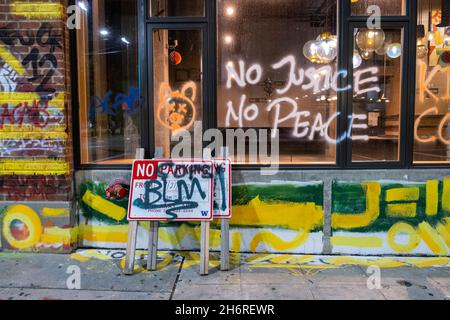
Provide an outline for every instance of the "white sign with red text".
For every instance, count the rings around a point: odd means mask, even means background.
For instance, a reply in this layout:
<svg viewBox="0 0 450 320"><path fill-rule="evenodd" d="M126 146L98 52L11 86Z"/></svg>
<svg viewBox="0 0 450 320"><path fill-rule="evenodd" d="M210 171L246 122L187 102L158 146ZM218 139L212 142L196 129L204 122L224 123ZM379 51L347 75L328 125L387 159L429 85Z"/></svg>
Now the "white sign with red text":
<svg viewBox="0 0 450 320"><path fill-rule="evenodd" d="M213 220L214 166L213 161L155 160L135 160L133 166L128 215L128 220L180 221L209 221Z"/></svg>

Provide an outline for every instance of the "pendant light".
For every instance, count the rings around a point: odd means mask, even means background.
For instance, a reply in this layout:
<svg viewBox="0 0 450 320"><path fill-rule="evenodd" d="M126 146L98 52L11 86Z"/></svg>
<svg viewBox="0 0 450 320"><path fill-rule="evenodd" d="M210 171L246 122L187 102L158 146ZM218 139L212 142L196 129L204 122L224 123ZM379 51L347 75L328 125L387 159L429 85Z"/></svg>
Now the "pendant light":
<svg viewBox="0 0 450 320"><path fill-rule="evenodd" d="M389 58L394 59L399 58L402 54L402 45L399 43L391 43L387 48L386 54Z"/></svg>
<svg viewBox="0 0 450 320"><path fill-rule="evenodd" d="M383 46L385 39L385 32L381 29L360 29L356 36L356 41L357 45L361 51L366 52L373 52L379 49Z"/></svg>

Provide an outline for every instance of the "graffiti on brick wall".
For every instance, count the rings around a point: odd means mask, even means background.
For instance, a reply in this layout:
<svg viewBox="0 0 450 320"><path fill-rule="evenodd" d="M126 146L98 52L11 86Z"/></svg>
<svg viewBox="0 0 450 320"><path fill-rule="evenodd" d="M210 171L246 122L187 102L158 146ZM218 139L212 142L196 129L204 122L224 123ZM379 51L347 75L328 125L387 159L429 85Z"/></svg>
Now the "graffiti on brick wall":
<svg viewBox="0 0 450 320"><path fill-rule="evenodd" d="M65 61L64 42L64 23L61 23L64 16L64 5L59 2L48 2L10 1L6 14L14 18L0 24L0 195L0 201L67 201L71 194L70 165L68 161L68 137L66 92L64 76Z"/></svg>
<svg viewBox="0 0 450 320"><path fill-rule="evenodd" d="M5 85L3 91L16 91L18 88L21 91L29 91L31 83L35 92L42 93L54 93L56 90L52 82L53 78L58 75L58 57L62 52L62 40L61 29L56 30L50 23L43 22L37 30L18 30L11 24L6 25L0 29L0 59L3 60L2 72ZM21 53L24 47L27 53Z"/></svg>
<svg viewBox="0 0 450 320"><path fill-rule="evenodd" d="M374 182L354 183L334 181L331 221L332 235L327 241L324 237L323 183L319 182L299 183L246 184L233 186L233 217L231 222L232 249L237 252L274 253L286 252L319 254L324 253L324 241L330 242L334 254L391 254L444 256L448 255L450 244L450 178L421 182ZM109 183L106 179L82 179L77 188L81 219L80 232L81 243L87 246L115 248L122 248L127 240L127 224L126 217L127 197L109 198L106 193ZM162 224L160 235L161 246L165 249L198 250L200 238L200 228L198 224L184 223L172 224ZM220 228L217 221L212 223L211 238L212 247L219 249L220 243ZM140 223L138 238L142 247L146 247L148 223ZM129 177L125 175L121 177L126 181Z"/></svg>
<svg viewBox="0 0 450 320"><path fill-rule="evenodd" d="M387 253L404 254L430 254L443 256L448 255L450 244L450 178L446 178L441 181L433 180L421 183L382 182L356 183L336 182L333 187L333 204L332 225L333 235L331 239L334 253L363 253L383 254Z"/></svg>
<svg viewBox="0 0 450 320"><path fill-rule="evenodd" d="M0 203L1 239L2 248L5 250L13 250L43 252L70 252L76 247L77 241L77 227L72 226L70 217L71 213L71 203L41 203L35 202L22 204L10 203Z"/></svg>
<svg viewBox="0 0 450 320"><path fill-rule="evenodd" d="M57 20L61 19L64 15L64 6L60 3L55 3L40 1L31 2L27 1L15 1L10 4L10 12L15 15L26 18L36 20Z"/></svg>

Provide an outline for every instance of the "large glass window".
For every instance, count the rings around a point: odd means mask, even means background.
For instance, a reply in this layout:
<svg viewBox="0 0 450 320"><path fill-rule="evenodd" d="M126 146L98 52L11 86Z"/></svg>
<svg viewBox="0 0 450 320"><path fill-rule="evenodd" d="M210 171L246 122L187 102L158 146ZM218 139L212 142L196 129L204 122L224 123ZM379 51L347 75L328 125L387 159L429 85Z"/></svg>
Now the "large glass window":
<svg viewBox="0 0 450 320"><path fill-rule="evenodd" d="M418 29L424 30L417 39L417 56L415 122L414 135L415 139L414 152L414 161L419 164L424 163L450 163L450 2L443 0L420 0L418 10Z"/></svg>
<svg viewBox="0 0 450 320"><path fill-rule="evenodd" d="M280 144L280 164L332 164L336 162L337 94L337 80L339 76L336 69L338 45L337 40L337 1L291 0L276 1L268 0L248 0L244 1L218 0L218 62L217 66L218 76L217 122L220 129L253 129L257 131L278 129ZM246 163L252 159L234 159Z"/></svg>
<svg viewBox="0 0 450 320"><path fill-rule="evenodd" d="M81 162L85 164L93 163L104 164L119 164L130 163L134 157L136 148L140 148L140 130L142 103L138 82L137 43L137 2L133 0L93 0L83 2L83 22L81 28L77 32L79 92L80 148Z"/></svg>
<svg viewBox="0 0 450 320"><path fill-rule="evenodd" d="M403 43L403 29L376 29L356 28L354 32L353 71L354 84L353 89L351 125L352 129L352 161L357 162L367 162L400 161L400 140L401 122L403 54L404 50Z"/></svg>

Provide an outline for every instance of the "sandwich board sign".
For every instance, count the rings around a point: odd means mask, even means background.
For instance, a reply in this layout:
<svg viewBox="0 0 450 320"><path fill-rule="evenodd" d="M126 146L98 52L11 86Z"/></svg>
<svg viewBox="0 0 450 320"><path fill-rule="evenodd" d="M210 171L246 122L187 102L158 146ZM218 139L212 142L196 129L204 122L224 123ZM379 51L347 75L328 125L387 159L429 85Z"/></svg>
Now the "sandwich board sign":
<svg viewBox="0 0 450 320"><path fill-rule="evenodd" d="M214 166L213 161L199 160L188 161L178 160L135 160L133 164L128 215L128 220L133 221L210 221L214 218L213 202L214 186Z"/></svg>
<svg viewBox="0 0 450 320"><path fill-rule="evenodd" d="M216 159L218 160L213 160L214 166L214 187L213 202L214 218L225 219L231 219L232 213L232 202L231 187L232 175L231 177L232 167L231 160L227 159L222 160Z"/></svg>

